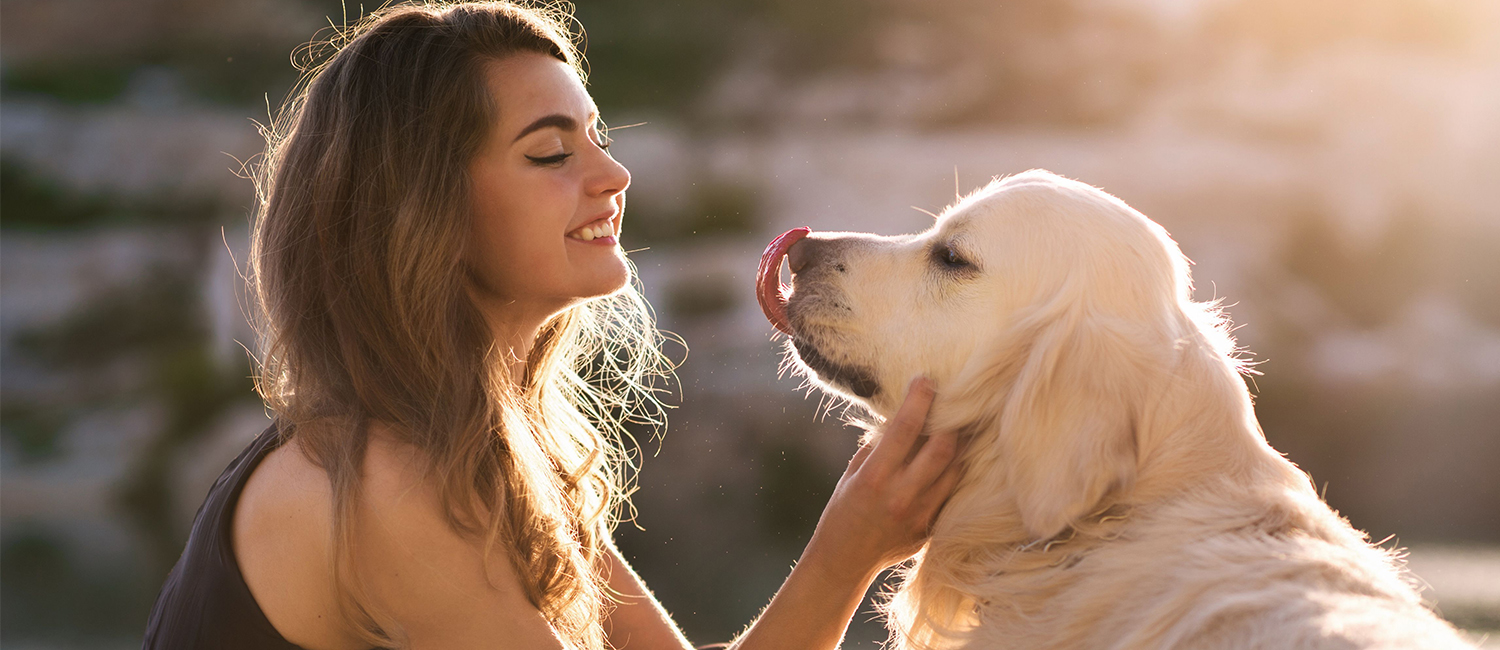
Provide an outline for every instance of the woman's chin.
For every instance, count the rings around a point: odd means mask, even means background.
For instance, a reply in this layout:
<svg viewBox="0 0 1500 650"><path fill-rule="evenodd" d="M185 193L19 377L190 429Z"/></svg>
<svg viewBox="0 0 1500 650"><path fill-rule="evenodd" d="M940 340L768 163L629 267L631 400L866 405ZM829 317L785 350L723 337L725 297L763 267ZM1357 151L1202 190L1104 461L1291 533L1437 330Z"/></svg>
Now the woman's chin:
<svg viewBox="0 0 1500 650"><path fill-rule="evenodd" d="M601 267L591 274L587 289L580 295L584 298L596 298L616 293L628 285L630 278L629 268L622 254L618 254L618 247L615 254L609 262L601 262Z"/></svg>

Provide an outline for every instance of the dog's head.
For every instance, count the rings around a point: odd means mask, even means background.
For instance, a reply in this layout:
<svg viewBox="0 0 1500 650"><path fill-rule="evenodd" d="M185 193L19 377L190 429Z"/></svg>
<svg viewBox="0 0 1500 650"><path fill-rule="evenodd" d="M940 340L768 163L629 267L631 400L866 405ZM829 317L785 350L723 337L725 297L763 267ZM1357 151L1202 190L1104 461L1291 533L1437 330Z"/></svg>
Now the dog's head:
<svg viewBox="0 0 1500 650"><path fill-rule="evenodd" d="M925 233L892 237L853 233L791 233L769 248L761 277L762 301L770 320L789 335L791 352L821 386L861 403L883 417L895 413L909 379L922 374L936 380L939 392L929 428L952 428L977 435L970 461L993 464L993 489L1010 494L1026 530L1036 538L1050 537L1095 506L1110 489L1131 482L1136 464L1135 424L1150 385L1190 333L1200 330L1183 306L1191 304L1187 262L1164 229L1099 189L1042 171L1032 171L993 182L947 209ZM793 274L792 292L786 297L773 291L783 252Z"/></svg>

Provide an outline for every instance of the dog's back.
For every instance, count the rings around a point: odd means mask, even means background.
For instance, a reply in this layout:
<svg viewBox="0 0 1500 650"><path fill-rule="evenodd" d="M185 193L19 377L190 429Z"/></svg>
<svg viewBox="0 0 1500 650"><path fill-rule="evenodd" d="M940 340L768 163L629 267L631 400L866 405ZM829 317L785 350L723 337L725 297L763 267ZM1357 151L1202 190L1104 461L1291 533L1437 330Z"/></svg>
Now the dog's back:
<svg viewBox="0 0 1500 650"><path fill-rule="evenodd" d="M940 538L908 580L909 593L891 605L904 646L975 649L1186 649L1454 650L1473 647L1424 606L1394 554L1372 546L1316 498L1284 493L1277 503L1253 503L1267 495L1223 492L1213 495L1183 495L1181 499L1152 508L1113 507L1080 522L1072 532L1046 543L1018 547L992 555L987 568L943 566L956 557ZM925 610L908 596L967 600L969 610L942 622L916 620ZM957 577L964 584L962 596L933 582ZM961 554L971 561L976 557L971 549Z"/></svg>

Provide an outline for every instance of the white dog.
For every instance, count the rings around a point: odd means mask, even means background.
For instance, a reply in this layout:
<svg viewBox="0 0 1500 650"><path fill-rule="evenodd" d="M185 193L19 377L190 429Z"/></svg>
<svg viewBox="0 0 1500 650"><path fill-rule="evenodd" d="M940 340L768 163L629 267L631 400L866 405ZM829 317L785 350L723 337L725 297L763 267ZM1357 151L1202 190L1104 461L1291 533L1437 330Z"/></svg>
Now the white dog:
<svg viewBox="0 0 1500 650"><path fill-rule="evenodd" d="M794 353L822 386L864 404L881 417L894 414L910 377L925 373L939 386L928 430L956 430L973 439L963 457L965 477L937 521L929 545L906 572L886 608L893 641L905 648L1048 649L1264 648L1269 649L1470 648L1450 626L1427 610L1390 553L1377 548L1320 500L1308 476L1267 445L1257 422L1225 322L1214 306L1192 301L1188 263L1164 229L1115 198L1095 188L1038 170L994 182L948 209L926 233L900 237L792 231L768 248L759 281L763 306L775 326L789 334ZM776 278L784 254L794 274L789 298Z"/></svg>

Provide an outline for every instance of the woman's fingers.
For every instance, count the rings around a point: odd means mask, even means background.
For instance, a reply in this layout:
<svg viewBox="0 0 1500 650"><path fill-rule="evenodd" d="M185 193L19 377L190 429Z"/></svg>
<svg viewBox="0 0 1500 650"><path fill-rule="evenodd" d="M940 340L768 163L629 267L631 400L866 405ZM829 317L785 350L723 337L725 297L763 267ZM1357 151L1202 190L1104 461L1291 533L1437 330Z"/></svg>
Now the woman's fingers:
<svg viewBox="0 0 1500 650"><path fill-rule="evenodd" d="M900 407L881 429L873 444L862 445L852 458L819 523L814 540L829 548L842 549L834 554L838 562L863 572L871 568L885 568L916 553L928 535L936 512L949 497L958 479L955 460L961 449L955 434L936 435L918 445L935 394L932 381L920 377L912 382Z"/></svg>
<svg viewBox="0 0 1500 650"><path fill-rule="evenodd" d="M920 497L917 504L918 510L930 526L933 519L954 491L962 475L959 463L953 462L945 469Z"/></svg>
<svg viewBox="0 0 1500 650"><path fill-rule="evenodd" d="M876 446L874 443L868 443L861 446L856 452L851 459L845 473L847 475L855 473L861 468Z"/></svg>
<svg viewBox="0 0 1500 650"><path fill-rule="evenodd" d="M924 377L919 377L910 383L906 397L896 413L886 424L872 454L882 464L889 466L897 466L905 459L923 427L926 416L934 397L932 382Z"/></svg>
<svg viewBox="0 0 1500 650"><path fill-rule="evenodd" d="M951 466L956 455L958 444L954 433L931 435L907 467L901 473L899 480L914 491L919 491L933 484L944 471Z"/></svg>

